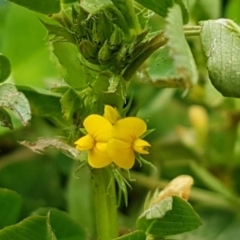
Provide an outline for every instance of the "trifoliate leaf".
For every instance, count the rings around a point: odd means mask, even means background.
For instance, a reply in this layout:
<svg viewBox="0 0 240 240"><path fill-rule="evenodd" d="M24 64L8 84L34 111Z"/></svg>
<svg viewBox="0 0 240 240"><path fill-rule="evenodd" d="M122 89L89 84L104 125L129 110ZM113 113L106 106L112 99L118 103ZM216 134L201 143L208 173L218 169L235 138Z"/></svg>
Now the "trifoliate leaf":
<svg viewBox="0 0 240 240"><path fill-rule="evenodd" d="M225 97L233 97L240 98L240 69L239 71L240 63L240 27L235 23L231 20L227 19L219 19L217 20L210 20L201 22L202 28L201 34L200 34L203 50L207 59L207 65L210 79L215 88Z"/></svg>

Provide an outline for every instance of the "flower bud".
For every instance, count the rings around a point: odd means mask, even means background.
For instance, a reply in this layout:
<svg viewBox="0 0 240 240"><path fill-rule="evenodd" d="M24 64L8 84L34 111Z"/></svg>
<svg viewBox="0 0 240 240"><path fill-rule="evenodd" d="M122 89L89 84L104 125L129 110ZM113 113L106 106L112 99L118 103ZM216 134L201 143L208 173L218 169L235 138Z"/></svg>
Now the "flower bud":
<svg viewBox="0 0 240 240"><path fill-rule="evenodd" d="M117 50L120 46L122 42L122 33L120 29L116 26L115 27L114 32L112 34L110 38L109 43L111 51L113 51L113 52Z"/></svg>
<svg viewBox="0 0 240 240"><path fill-rule="evenodd" d="M104 64L106 63L111 59L112 55L110 48L106 40L104 44L101 48L98 53L98 59L100 63Z"/></svg>
<svg viewBox="0 0 240 240"><path fill-rule="evenodd" d="M97 49L91 42L87 40L84 40L80 42L79 46L79 50L83 57L89 61L93 63L97 62L96 59L97 53Z"/></svg>

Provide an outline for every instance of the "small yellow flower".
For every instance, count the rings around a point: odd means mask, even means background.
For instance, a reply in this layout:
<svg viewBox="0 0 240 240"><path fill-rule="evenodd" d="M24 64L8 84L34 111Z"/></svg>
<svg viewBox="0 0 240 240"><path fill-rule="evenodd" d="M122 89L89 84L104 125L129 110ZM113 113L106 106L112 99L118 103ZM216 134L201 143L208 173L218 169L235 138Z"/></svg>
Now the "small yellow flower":
<svg viewBox="0 0 240 240"><path fill-rule="evenodd" d="M129 117L121 119L119 114L116 109L110 106L106 105L104 109L104 115L102 116L94 114L90 115L84 120L83 124L88 134L75 142L77 149L81 151L85 150L89 150L88 159L89 165L95 168L101 168L106 166L112 163L116 164L119 168L130 169L134 165L135 157L135 151L141 154L148 154L146 148L150 146L150 144L140 138L147 129L146 123L139 118L135 117Z"/></svg>
<svg viewBox="0 0 240 240"><path fill-rule="evenodd" d="M83 124L85 128L88 133L87 135L79 139L75 142L76 146L77 149L81 151L85 150L89 150L88 157L88 161L90 165L91 166L95 168L102 168L110 164L112 161L106 150L106 148L107 144L111 137L112 129L112 125L107 119L102 116L94 114L91 114L93 115L89 115L84 121Z"/></svg>
<svg viewBox="0 0 240 240"><path fill-rule="evenodd" d="M143 154L148 154L146 148L150 146L149 142L140 139L141 136L147 129L146 123L142 119L135 117L129 117L118 120L113 126L112 133L112 139L108 142L107 146L107 150L114 163L121 168L128 169L132 168L134 164L135 159L135 155L134 151Z"/></svg>

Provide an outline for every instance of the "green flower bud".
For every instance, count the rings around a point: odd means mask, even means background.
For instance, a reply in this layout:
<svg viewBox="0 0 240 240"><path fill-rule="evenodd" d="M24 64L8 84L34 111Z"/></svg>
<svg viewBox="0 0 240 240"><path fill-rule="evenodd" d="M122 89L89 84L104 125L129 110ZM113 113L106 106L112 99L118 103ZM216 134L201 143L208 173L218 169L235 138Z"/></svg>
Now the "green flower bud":
<svg viewBox="0 0 240 240"><path fill-rule="evenodd" d="M106 63L111 59L112 55L110 48L107 42L107 39L104 44L101 48L98 53L98 59L100 63L104 64Z"/></svg>
<svg viewBox="0 0 240 240"><path fill-rule="evenodd" d="M114 32L112 34L110 38L109 45L112 52L113 50L113 52L117 50L120 46L122 42L122 31L118 28L120 27L115 26Z"/></svg>
<svg viewBox="0 0 240 240"><path fill-rule="evenodd" d="M97 62L97 49L91 42L87 40L84 40L80 42L79 46L79 50L83 57L90 62L95 63Z"/></svg>

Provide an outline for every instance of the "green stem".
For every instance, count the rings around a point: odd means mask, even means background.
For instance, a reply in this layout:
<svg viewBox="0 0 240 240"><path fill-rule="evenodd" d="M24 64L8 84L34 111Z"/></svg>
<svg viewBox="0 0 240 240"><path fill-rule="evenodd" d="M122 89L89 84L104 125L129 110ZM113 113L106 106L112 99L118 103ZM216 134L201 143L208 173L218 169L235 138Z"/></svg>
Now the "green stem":
<svg viewBox="0 0 240 240"><path fill-rule="evenodd" d="M201 28L203 27L199 26L185 26L184 28L184 32L185 36L199 36L200 32L201 32Z"/></svg>
<svg viewBox="0 0 240 240"><path fill-rule="evenodd" d="M147 59L149 56L162 46L166 44L167 40L164 35L163 31L162 31L154 37L149 41L148 45L144 51L128 66L123 75L123 78L127 81L131 80L135 73Z"/></svg>
<svg viewBox="0 0 240 240"><path fill-rule="evenodd" d="M118 228L117 211L116 194L114 180L109 169L110 168L103 168L101 169L92 169L92 181L94 193L95 212L97 228L97 240L110 240L118 237Z"/></svg>

